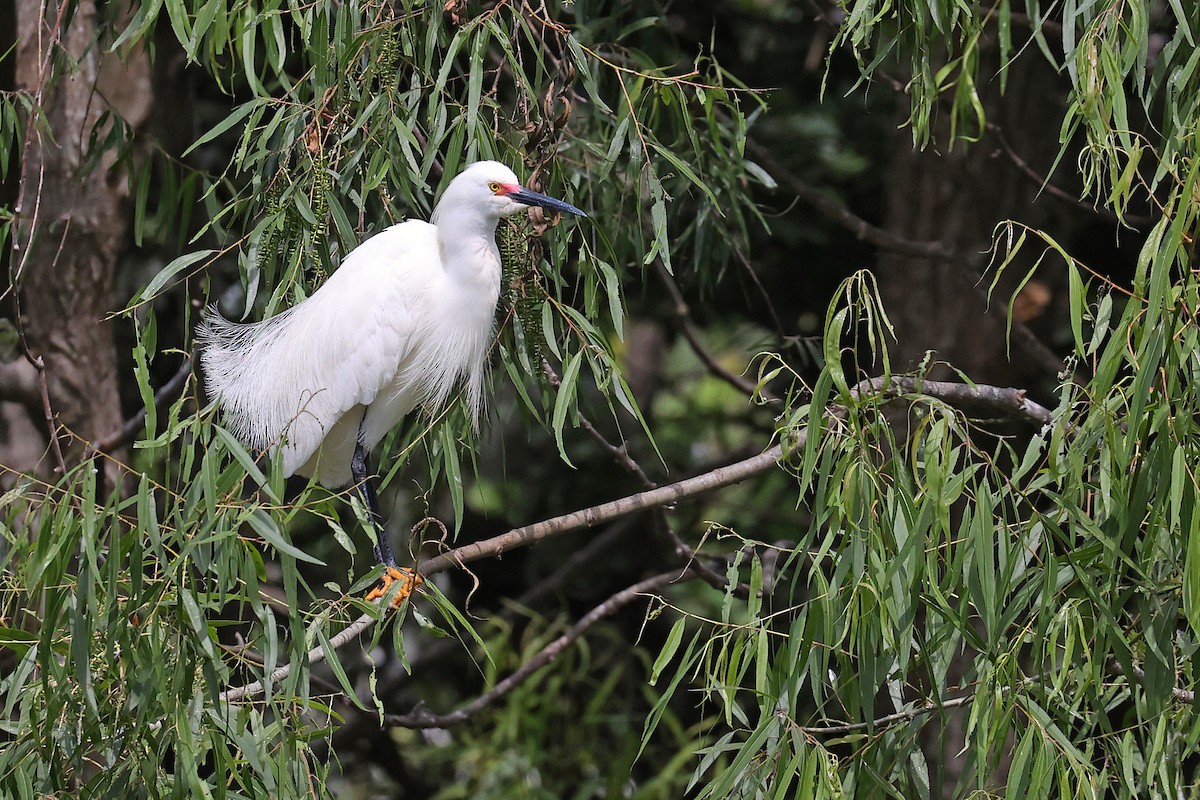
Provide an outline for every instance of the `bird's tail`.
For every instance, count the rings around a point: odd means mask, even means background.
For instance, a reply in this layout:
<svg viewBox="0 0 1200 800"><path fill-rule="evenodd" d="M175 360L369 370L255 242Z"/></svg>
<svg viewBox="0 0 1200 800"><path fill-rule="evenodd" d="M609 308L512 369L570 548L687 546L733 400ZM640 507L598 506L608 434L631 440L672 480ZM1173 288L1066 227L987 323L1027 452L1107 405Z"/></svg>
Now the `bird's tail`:
<svg viewBox="0 0 1200 800"><path fill-rule="evenodd" d="M260 371L262 350L271 337L271 326L261 322L247 324L232 322L221 316L214 305L204 311L196 333L196 340L199 345L205 392L210 400L216 400L222 408L226 426L243 444L261 450L268 449L277 434L256 423L255 407L257 398L261 399L265 391Z"/></svg>

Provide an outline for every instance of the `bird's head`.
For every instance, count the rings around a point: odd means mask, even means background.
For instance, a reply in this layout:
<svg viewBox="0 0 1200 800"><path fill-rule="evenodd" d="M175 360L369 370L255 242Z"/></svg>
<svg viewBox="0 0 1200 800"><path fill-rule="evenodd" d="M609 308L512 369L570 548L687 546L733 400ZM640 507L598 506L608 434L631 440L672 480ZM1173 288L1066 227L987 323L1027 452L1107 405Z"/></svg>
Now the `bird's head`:
<svg viewBox="0 0 1200 800"><path fill-rule="evenodd" d="M552 211L565 212L586 217L583 211L572 205L522 187L513 171L499 162L485 161L471 164L451 182L439 203L439 210L450 204L463 209L477 209L479 213L494 219L513 215L531 206L538 206Z"/></svg>

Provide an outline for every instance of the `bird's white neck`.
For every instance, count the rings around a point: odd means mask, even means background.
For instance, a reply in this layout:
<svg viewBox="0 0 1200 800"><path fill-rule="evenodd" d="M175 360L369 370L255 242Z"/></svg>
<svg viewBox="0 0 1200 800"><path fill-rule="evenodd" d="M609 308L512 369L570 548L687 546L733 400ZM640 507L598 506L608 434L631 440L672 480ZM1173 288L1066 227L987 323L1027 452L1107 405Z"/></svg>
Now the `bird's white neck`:
<svg viewBox="0 0 1200 800"><path fill-rule="evenodd" d="M475 210L441 203L435 211L432 220L438 231L438 237L447 271L460 280L480 281L489 285L494 284L498 287L500 276L500 258L495 242L496 218L480 214Z"/></svg>

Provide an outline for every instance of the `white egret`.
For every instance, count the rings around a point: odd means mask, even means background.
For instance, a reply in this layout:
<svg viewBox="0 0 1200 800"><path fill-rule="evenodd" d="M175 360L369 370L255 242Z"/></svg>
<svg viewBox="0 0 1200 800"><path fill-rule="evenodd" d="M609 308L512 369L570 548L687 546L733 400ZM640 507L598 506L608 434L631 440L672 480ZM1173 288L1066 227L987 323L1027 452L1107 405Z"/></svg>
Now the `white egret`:
<svg viewBox="0 0 1200 800"><path fill-rule="evenodd" d="M448 185L429 222L411 220L393 226L357 246L322 287L296 306L258 323L240 324L226 320L210 307L197 331L207 393L220 404L228 427L247 446L282 459L284 474L312 477L334 490L354 482L368 505L376 531L375 554L385 569L384 583L367 597L379 597L395 579L402 581L397 604L421 581L415 572L399 569L382 525L375 490L367 468L367 455L395 424L417 407L440 408L461 381L473 420L478 421L494 316L501 286L501 260L494 240L498 220L532 206L587 216L575 206L521 187L515 174L501 163L488 161L471 164Z"/></svg>

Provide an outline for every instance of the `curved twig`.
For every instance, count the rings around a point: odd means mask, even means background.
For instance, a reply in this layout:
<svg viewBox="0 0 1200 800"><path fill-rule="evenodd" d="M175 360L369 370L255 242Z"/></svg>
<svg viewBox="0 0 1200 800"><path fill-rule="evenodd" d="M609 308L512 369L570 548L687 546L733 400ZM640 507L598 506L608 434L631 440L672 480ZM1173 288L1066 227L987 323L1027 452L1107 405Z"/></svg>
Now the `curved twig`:
<svg viewBox="0 0 1200 800"><path fill-rule="evenodd" d="M677 283L659 259L655 260L656 271L671 296L674 306L673 310L679 322L679 328L694 353L711 373L748 396L754 397L757 386L742 376L734 373L716 361L703 345L691 317L690 309ZM774 400L774 396L764 388L759 394L766 400Z"/></svg>
<svg viewBox="0 0 1200 800"><path fill-rule="evenodd" d="M840 224L860 239L888 251L909 256L939 260L956 260L956 255L940 241L915 241L904 238L871 224L852 212L839 200L813 187L782 165L767 148L752 140L746 140L746 149L780 184L815 208L823 215Z"/></svg>
<svg viewBox="0 0 1200 800"><path fill-rule="evenodd" d="M987 122L985 128L996 136L1003 152L1015 168L1039 187L1039 191L1059 201L1085 212L1093 214L1110 223L1125 225L1135 229L1149 229L1156 221L1147 215L1129 214L1121 217L1109 209L1090 204L1067 191L1050 182L1050 175L1042 175L1020 156L1007 140L1001 127L993 122Z"/></svg>
<svg viewBox="0 0 1200 800"><path fill-rule="evenodd" d="M578 417L579 424L600 448L614 459L618 465L634 476L647 488L654 488L658 485L648 477L640 465L629 453L627 445L623 443L619 446L610 442L580 410ZM547 359L543 358L542 363L543 372L549 382L557 391L561 385L561 378L551 365Z"/></svg>
<svg viewBox="0 0 1200 800"><path fill-rule="evenodd" d="M518 686L536 672L554 660L558 655L599 621L642 596L676 582L693 578L691 571L676 569L641 581L613 595L590 611L565 633L553 641L513 673L489 690L458 710L445 715L434 715L419 709L407 715L385 714L385 724L398 727L417 728L443 728L463 722Z"/></svg>
<svg viewBox="0 0 1200 800"><path fill-rule="evenodd" d="M670 541L676 554L686 566L693 569L714 588L724 590L727 583L725 577L708 565L678 534L667 518L663 506L655 508L655 522ZM618 446L611 443L581 412L579 416L579 423L600 448L608 454L629 473L639 479L645 489L656 489L658 484L649 478L639 464L629 453L625 445ZM557 389L562 381L548 361L543 359L543 370L552 386ZM683 310L682 314L686 316L687 308L677 287L671 282L677 302ZM735 589L735 594L744 597L748 595L749 587L740 583ZM698 343L690 338L697 353L703 360L707 355ZM685 318L684 325L689 324ZM749 393L753 394L752 386Z"/></svg>
<svg viewBox="0 0 1200 800"><path fill-rule="evenodd" d="M924 258L939 262L950 263L962 260L961 256L940 242L925 242L909 240L873 225L855 214L840 201L812 187L781 164L768 149L752 140L747 140L746 147L753 157L789 191L798 195L825 216L841 225L861 239L883 250L909 257ZM1020 350L1043 367L1046 371L1057 374L1069 371L1064 362L1021 321L1011 320L1011 338ZM961 270L954 272L966 289L980 295L987 301L988 297L977 282L968 280Z"/></svg>

